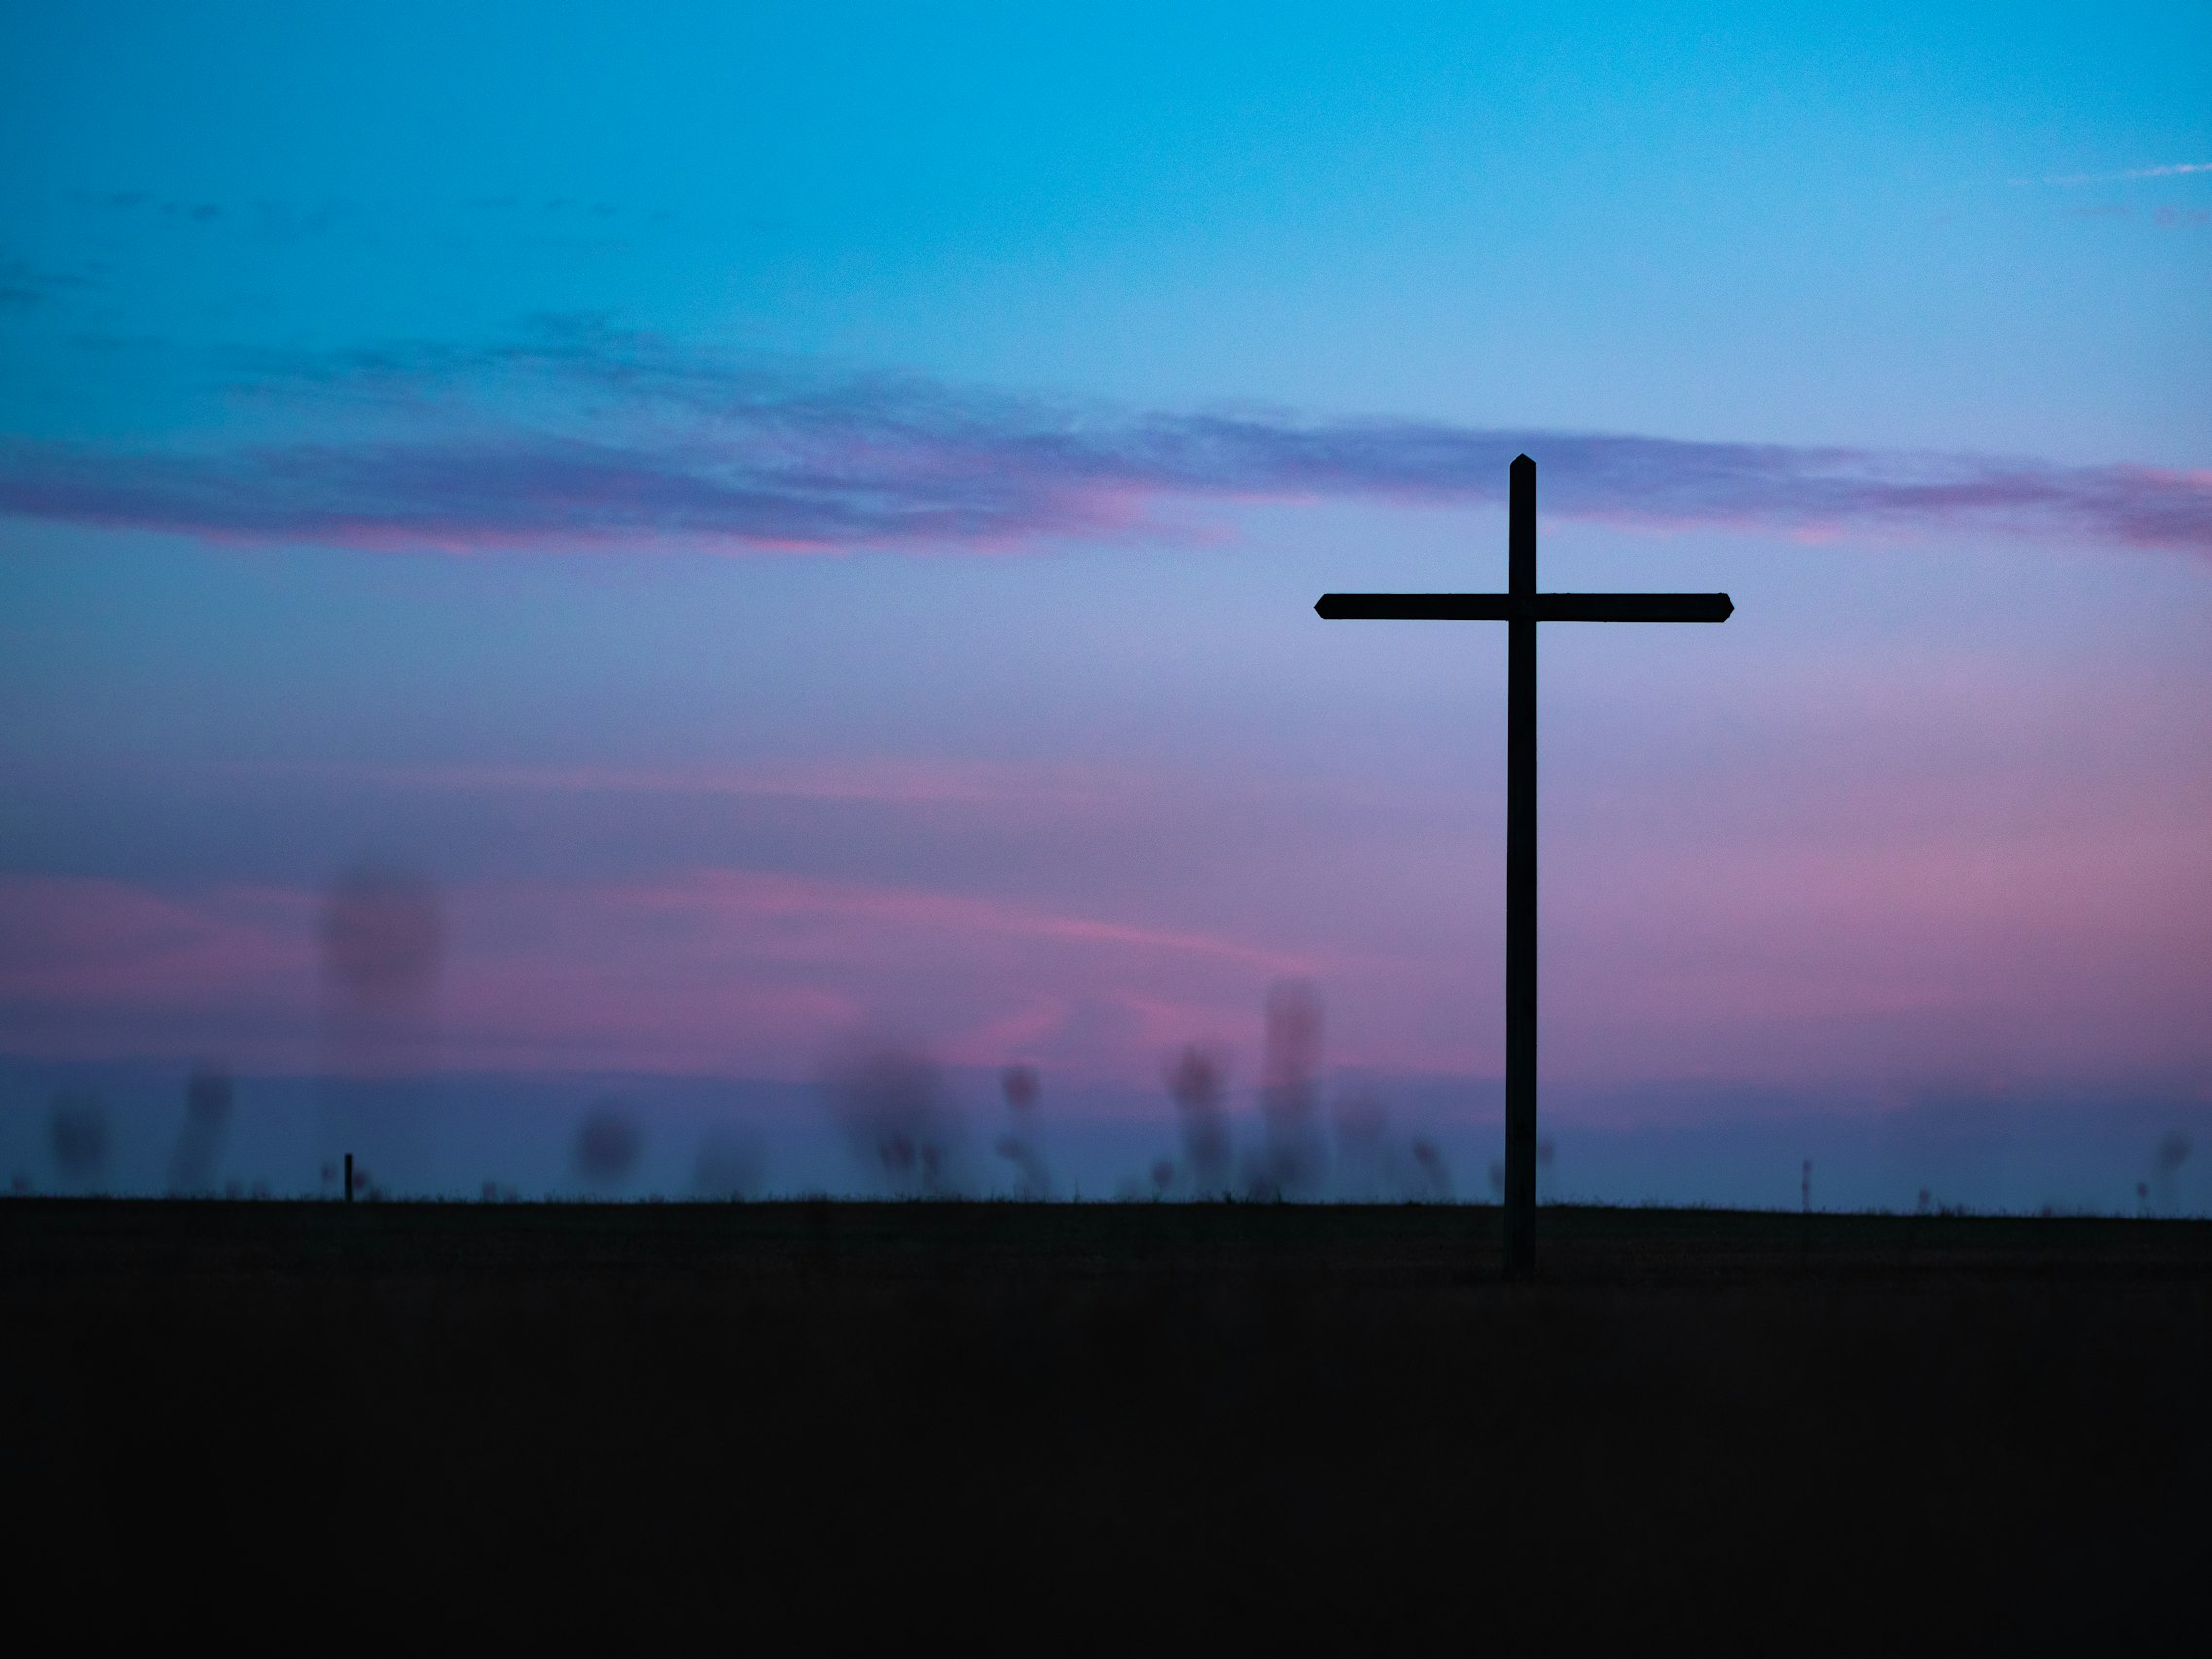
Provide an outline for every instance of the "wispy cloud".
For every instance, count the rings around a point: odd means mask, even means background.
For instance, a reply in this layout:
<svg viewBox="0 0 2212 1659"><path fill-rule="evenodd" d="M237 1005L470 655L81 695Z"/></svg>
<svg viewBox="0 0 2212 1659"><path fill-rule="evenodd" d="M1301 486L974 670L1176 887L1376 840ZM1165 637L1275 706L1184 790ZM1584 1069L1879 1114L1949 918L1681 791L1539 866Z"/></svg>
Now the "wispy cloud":
<svg viewBox="0 0 2212 1659"><path fill-rule="evenodd" d="M485 882L446 888L456 946L438 984L444 1059L453 1064L804 1071L829 1040L873 1011L907 1009L945 1038L947 1053L988 1062L1004 1056L989 1039L1017 1008L1111 1005L1187 1010L1246 1006L1266 979L1322 970L1314 954L1231 934L965 892L721 867L604 883ZM50 1056L196 1051L212 1043L261 1063L312 1064L318 1021L314 891L235 886L162 891L111 880L0 873L0 1051ZM1179 1031L1163 1013L1160 1029L1115 1059L1141 1076Z"/></svg>
<svg viewBox="0 0 2212 1659"><path fill-rule="evenodd" d="M2018 178L2009 181L2016 185L2039 184L2053 186L2074 186L2091 184L2124 182L2212 173L2212 161L2169 164L2104 172L2085 172Z"/></svg>
<svg viewBox="0 0 2212 1659"><path fill-rule="evenodd" d="M2212 472L1852 448L1713 442L1396 419L1307 419L1272 411L1132 412L1007 397L899 375L829 375L803 365L684 354L649 338L569 327L528 347L364 353L255 362L246 389L272 436L132 450L22 436L0 439L0 512L221 540L461 551L618 547L827 552L868 548L1017 550L1060 539L1160 532L1157 511L1177 504L1333 499L1454 506L1498 498L1509 459L1525 449L1543 462L1550 515L1654 528L1729 527L1793 535L1997 533L2212 552Z"/></svg>
<svg viewBox="0 0 2212 1659"><path fill-rule="evenodd" d="M637 766L492 764L378 765L336 762L235 762L221 768L228 775L437 792L565 794L649 794L783 800L854 805L1084 808L1107 800L1125 800L1138 782L1068 766L1028 766L971 759L900 757L855 757L801 761L772 761L744 766Z"/></svg>

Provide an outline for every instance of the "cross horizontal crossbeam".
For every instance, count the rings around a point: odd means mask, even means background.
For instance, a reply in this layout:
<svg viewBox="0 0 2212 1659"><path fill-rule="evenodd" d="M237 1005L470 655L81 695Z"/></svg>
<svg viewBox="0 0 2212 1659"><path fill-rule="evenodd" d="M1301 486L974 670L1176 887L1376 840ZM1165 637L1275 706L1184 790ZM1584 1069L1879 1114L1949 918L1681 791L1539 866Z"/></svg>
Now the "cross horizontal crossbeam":
<svg viewBox="0 0 2212 1659"><path fill-rule="evenodd" d="M1507 593L1342 593L1323 595L1314 608L1323 619L1402 619L1406 620L1641 622L1723 622L1732 614L1733 604L1726 593L1541 593L1523 596Z"/></svg>

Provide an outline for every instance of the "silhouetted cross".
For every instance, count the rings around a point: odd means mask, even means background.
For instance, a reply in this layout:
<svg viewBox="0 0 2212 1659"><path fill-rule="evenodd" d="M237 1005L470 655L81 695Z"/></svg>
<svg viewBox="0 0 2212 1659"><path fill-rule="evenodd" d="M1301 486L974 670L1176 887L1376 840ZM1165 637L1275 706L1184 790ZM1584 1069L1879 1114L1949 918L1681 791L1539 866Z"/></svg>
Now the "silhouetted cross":
<svg viewBox="0 0 2212 1659"><path fill-rule="evenodd" d="M1533 1269L1536 1156L1537 997L1537 776L1536 623L1543 621L1633 622L1723 622L1734 610L1728 594L1580 594L1536 592L1536 467L1522 454L1509 468L1509 590L1501 594L1327 594L1314 607L1323 619L1502 620L1509 624L1508 727L1504 1262L1509 1276L1524 1277Z"/></svg>

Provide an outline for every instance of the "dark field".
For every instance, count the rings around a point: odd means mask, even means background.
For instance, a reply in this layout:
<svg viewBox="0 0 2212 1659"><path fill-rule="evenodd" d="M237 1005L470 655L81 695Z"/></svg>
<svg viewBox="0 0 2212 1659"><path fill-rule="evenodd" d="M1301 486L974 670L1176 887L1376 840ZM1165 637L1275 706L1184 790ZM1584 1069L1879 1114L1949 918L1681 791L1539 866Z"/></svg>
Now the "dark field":
<svg viewBox="0 0 2212 1659"><path fill-rule="evenodd" d="M1776 1644L2203 1641L2212 1466L2212 1224L1546 1209L1539 1284L1499 1284L1494 1209L926 1204L460 1206L12 1201L0 1204L8 1604L17 1626L151 1621L169 1630L399 1626L712 1628L732 1641L799 1618L832 1645L871 1629L1068 1645L1420 1637L1466 1648L1514 1631L1670 1642L1702 1629Z"/></svg>

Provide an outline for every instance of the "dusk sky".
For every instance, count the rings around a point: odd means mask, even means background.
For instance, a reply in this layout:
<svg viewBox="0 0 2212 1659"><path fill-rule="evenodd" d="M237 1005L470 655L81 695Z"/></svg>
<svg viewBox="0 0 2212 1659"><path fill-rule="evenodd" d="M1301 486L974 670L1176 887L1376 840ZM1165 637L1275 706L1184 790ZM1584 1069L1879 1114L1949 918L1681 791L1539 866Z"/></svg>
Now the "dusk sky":
<svg viewBox="0 0 2212 1659"><path fill-rule="evenodd" d="M889 1033L959 1068L1033 1063L1049 1080L1156 1096L1167 1058L1199 1041L1253 1081L1267 987L1307 978L1326 1000L1328 1063L1373 1077L1489 1078L1502 1067L1504 629L1317 620L1324 590L1503 587L1507 461L1538 461L1545 586L1730 592L1725 628L1548 628L1542 645L1543 1078L1565 1122L1706 1116L1751 1090L1774 1112L1881 1111L1944 1096L2212 1103L2212 13L2203 8L1583 8L115 6L0 7L0 1057L34 1063L220 1059L245 1073L309 1075L338 1047L320 917L346 871L408 871L434 891L444 937L420 1019L427 1060L447 1076L622 1072L804 1081L844 1042Z"/></svg>

